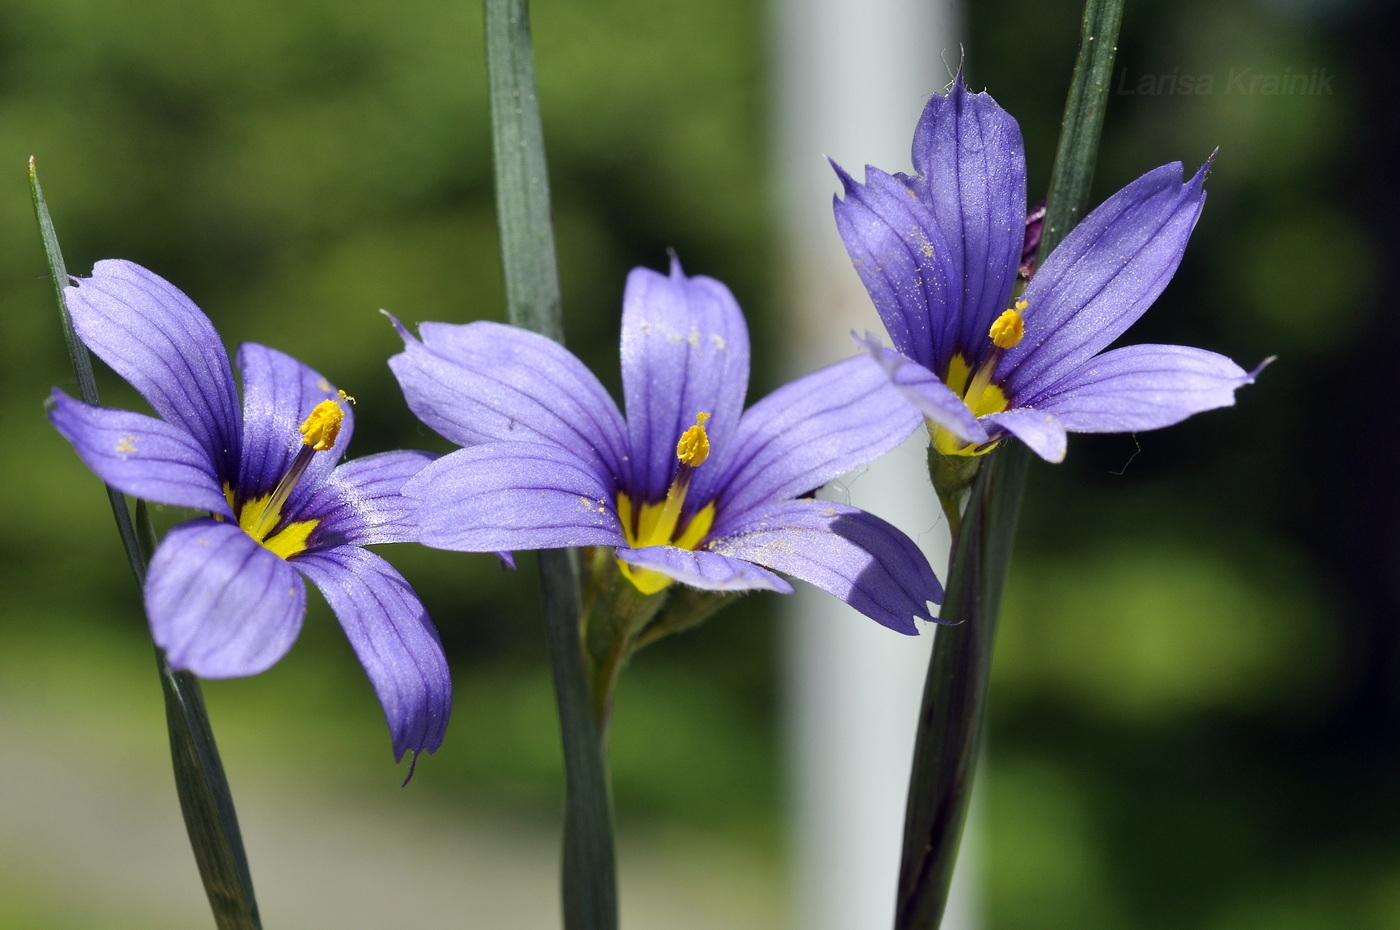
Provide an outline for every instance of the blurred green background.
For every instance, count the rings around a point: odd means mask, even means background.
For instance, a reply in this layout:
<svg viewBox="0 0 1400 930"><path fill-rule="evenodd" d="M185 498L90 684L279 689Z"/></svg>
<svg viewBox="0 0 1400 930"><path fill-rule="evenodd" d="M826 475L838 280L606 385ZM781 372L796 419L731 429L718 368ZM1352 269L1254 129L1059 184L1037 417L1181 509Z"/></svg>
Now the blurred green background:
<svg viewBox="0 0 1400 930"><path fill-rule="evenodd" d="M1396 255L1394 12L1390 4L1155 0L1128 5L1094 200L1168 159L1197 163L1219 146L1208 205L1177 278L1131 339L1208 346L1251 366L1267 354L1281 357L1237 407L1143 436L1076 437L1064 466L1034 468L995 669L989 761L984 770L986 918L989 928L1384 928L1400 926L1400 697L1397 693L1397 441L1377 295ZM8 246L0 255L0 502L9 532L0 537L0 719L7 833L0 833L0 927L162 927L137 884L110 892L104 870L137 835L119 833L90 864L53 852L63 817L90 809L93 829L139 830L115 814L147 795L167 819L168 883L202 908L169 782L160 704L147 633L100 488L41 415L51 385L72 389L27 197L25 159L35 154L71 272L83 274L101 257L129 257L173 280L212 316L229 344L258 340L297 355L359 398L353 455L397 447L448 448L409 416L384 360L398 346L380 307L407 321L501 319L480 11L476 3L240 0L223 4L3 0L0 20L0 221ZM751 399L770 388L780 326L768 105L769 12L762 3L535 2L533 20L570 343L615 390L618 311L627 268L665 266L665 248L729 284L750 316L756 355ZM304 797L327 812L371 807L416 838L381 850L402 868L436 849L432 832L487 815L487 836L535 836L547 916L562 778L533 574L504 575L492 560L399 546L386 552L421 592L450 652L457 696L448 740L403 793L369 685L319 601L292 655L259 679L208 684L210 708L238 798ZM723 926L777 926L787 912L775 598L750 597L704 629L644 653L624 678L612 740L616 797L634 916L660 888L721 889L738 909ZM967 11L969 79L1021 119L1034 198L1045 188L1079 23L1077 3L995 0ZM295 889L269 903L256 830L247 832L269 926L288 925ZM1309 76L1306 92L1269 94L1254 76ZM449 846L432 866L458 876ZM108 376L108 401L132 399ZM49 793L54 813L24 797Z"/></svg>

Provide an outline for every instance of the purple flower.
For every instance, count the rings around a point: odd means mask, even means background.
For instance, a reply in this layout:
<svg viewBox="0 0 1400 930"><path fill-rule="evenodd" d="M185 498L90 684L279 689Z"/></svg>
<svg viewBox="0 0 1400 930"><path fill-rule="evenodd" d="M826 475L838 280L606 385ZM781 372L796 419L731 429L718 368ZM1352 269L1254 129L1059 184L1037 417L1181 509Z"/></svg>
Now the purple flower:
<svg viewBox="0 0 1400 930"><path fill-rule="evenodd" d="M834 199L837 226L898 352L867 344L891 380L928 420L935 448L946 454L978 454L1011 433L1048 461L1061 461L1066 451L1066 432L1127 432L1168 426L1202 410L1234 404L1234 391L1254 377L1218 353L1175 345L1135 345L1102 352L1155 301L1174 273L1204 203L1207 164L1184 183L1181 163L1166 164L1129 184L1088 215L1040 265L1022 293L1015 294L1026 220L1025 163L1018 124L986 94L969 94L959 76L948 95L930 98L916 130L913 145L914 178L867 167L864 185L836 166L846 197Z"/></svg>
<svg viewBox="0 0 1400 930"><path fill-rule="evenodd" d="M613 545L623 573L644 593L660 592L675 580L702 589L792 591L776 570L820 586L891 629L916 634L913 618L932 619L927 603L942 600L939 583L916 545L893 526L856 508L810 497L821 485L891 449L918 427L920 419L864 354L786 385L744 411L749 369L749 342L745 319L727 287L708 277L687 278L674 261L670 276L639 268L630 273L624 298L621 352L626 417L585 365L557 343L528 331L488 322L421 325L421 343L400 326L407 350L389 361L416 416L463 449L435 461L404 486L405 495L419 500L422 543L459 552Z"/></svg>
<svg viewBox="0 0 1400 930"><path fill-rule="evenodd" d="M55 389L48 415L90 468L114 488L136 498L208 512L169 530L152 556L144 588L145 607L155 639L173 668L208 678L242 677L265 671L289 650L305 616L305 575L324 593L369 677L391 728L395 757L440 746L450 712L451 685L440 641L413 589L386 561L361 546L410 540L417 536L399 488L432 457L416 451L372 455L338 466L354 425L344 394L307 366L276 350L248 342L237 353L244 388L241 412L227 352L208 318L178 289L141 266L110 259L65 291L81 341L140 392L160 417L86 405Z"/></svg>

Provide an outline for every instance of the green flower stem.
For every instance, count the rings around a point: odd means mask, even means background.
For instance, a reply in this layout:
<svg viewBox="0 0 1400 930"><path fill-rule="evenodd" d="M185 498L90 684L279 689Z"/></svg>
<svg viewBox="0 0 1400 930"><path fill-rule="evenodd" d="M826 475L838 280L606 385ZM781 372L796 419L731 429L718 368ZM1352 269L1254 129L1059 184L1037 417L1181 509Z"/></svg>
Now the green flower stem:
<svg viewBox="0 0 1400 930"><path fill-rule="evenodd" d="M976 477L960 520L949 518L956 534L941 617L959 624L938 629L922 702L906 815L904 845L897 893L896 930L932 930L942 923L980 743L1001 594L1009 565L1025 475L1031 453L1019 442L1006 442L989 454ZM1124 0L1086 0L1081 38L1052 176L1040 262L1086 212ZM931 461L931 478L941 480L935 463Z"/></svg>
<svg viewBox="0 0 1400 930"><path fill-rule="evenodd" d="M1125 0L1087 0L1082 21L1081 40L1052 172L1038 265L1052 251L1087 212L1090 198L1090 186L1094 172Z"/></svg>
<svg viewBox="0 0 1400 930"><path fill-rule="evenodd" d="M172 671L161 649L155 651L165 705L177 792L196 861L219 930L260 930L261 924L232 798L197 679L188 673ZM96 406L100 404L89 353L75 334L64 294L68 276L33 160L28 164L31 194L62 326L82 400ZM125 496L107 486L107 493L124 549L140 591L155 540L144 502L138 501L134 523Z"/></svg>
<svg viewBox="0 0 1400 930"><path fill-rule="evenodd" d="M942 510L949 524L951 537L955 540L959 537L963 521L963 516L973 484L985 456L946 455L940 452L930 443L928 451L928 466L931 482L939 499Z"/></svg>
<svg viewBox="0 0 1400 930"><path fill-rule="evenodd" d="M583 616L584 637L592 679L595 717L605 742L617 682L622 668L637 651L667 636L688 630L706 621L720 609L740 596L738 592L707 591L674 584L654 594L643 594L619 569L612 546L585 547L586 577Z"/></svg>
<svg viewBox="0 0 1400 930"><path fill-rule="evenodd" d="M605 740L618 678L622 668L635 650L637 636L652 620L668 598L667 590L648 595L643 593L618 570L610 547L595 547L589 586L597 592L585 605L584 616L585 641L592 674L594 715L600 732Z"/></svg>
<svg viewBox="0 0 1400 930"><path fill-rule="evenodd" d="M946 903L974 773L984 710L1001 593L1007 570L1030 452L1020 443L1008 443L986 455L990 459L977 473L955 541L941 616L959 625L938 627L921 706L907 808L895 927L899 930L930 930L939 926Z"/></svg>
<svg viewBox="0 0 1400 930"><path fill-rule="evenodd" d="M526 0L485 0L485 27L502 263L510 322L563 342L563 333L557 263L550 213L547 169L535 82ZM616 866L610 795L600 729L595 717L582 637L578 558L576 551L558 550L539 553L547 641L560 720L566 778L566 801L562 884L564 919L566 930L614 930L617 925Z"/></svg>

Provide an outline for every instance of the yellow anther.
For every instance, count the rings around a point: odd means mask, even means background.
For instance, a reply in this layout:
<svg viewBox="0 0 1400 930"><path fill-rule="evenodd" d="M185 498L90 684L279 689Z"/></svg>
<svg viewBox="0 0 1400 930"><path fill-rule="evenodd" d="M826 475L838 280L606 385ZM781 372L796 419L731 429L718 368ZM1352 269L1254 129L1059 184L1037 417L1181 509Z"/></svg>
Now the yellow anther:
<svg viewBox="0 0 1400 930"><path fill-rule="evenodd" d="M325 400L318 404L299 427L304 443L316 451L324 451L330 449L336 441L344 416L344 412L335 400ZM342 391L341 396L346 397Z"/></svg>
<svg viewBox="0 0 1400 930"><path fill-rule="evenodd" d="M686 430L677 444L676 453L681 464L694 468L702 465L709 455L710 445L704 424L712 415L702 412L697 414L696 424Z"/></svg>
<svg viewBox="0 0 1400 930"><path fill-rule="evenodd" d="M1024 335L1024 319L1021 312L1026 309L1028 305L1026 301L1018 301L1014 308L1005 310L991 326L989 335L996 347L1003 349L1009 349L1016 346L1022 339Z"/></svg>

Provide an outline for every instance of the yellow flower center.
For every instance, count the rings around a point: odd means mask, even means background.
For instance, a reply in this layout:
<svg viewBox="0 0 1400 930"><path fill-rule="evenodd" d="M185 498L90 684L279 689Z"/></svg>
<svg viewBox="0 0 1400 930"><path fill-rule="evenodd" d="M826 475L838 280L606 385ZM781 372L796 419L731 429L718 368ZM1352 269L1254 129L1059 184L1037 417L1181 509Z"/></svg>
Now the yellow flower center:
<svg viewBox="0 0 1400 930"><path fill-rule="evenodd" d="M663 501L643 504L639 507L624 493L618 493L617 508L628 546L635 549L659 545L669 545L693 551L703 540L713 526L715 511L714 503L708 504L693 516L684 528L677 528L694 470L707 460L711 448L704 424L711 414L697 413L696 424L688 428L677 443L676 452L679 465ZM669 576L653 570L635 567L618 559L619 569L641 593L649 595L662 591L674 581Z"/></svg>
<svg viewBox="0 0 1400 930"><path fill-rule="evenodd" d="M1006 410L1009 402L1000 386L991 383L993 374L1005 351L1018 345L1024 337L1025 325L1023 313L1028 307L1027 301L1017 301L1013 307L1003 312L992 324L988 334L993 344L974 374L968 361L960 354L954 354L943 382L960 397L976 418ZM929 422L933 448L945 455L982 455L996 446L995 441L981 446L967 443L945 428Z"/></svg>
<svg viewBox="0 0 1400 930"><path fill-rule="evenodd" d="M309 537L320 521L316 519L289 523L281 527L284 506L316 452L327 451L333 447L345 415L339 401L353 402L353 398L341 390L338 400L325 400L317 405L298 428L302 438L302 445L288 470L271 493L254 498L238 507L231 487L225 484L224 489L231 508L237 514L239 526L260 544L283 559L289 558L306 550Z"/></svg>

